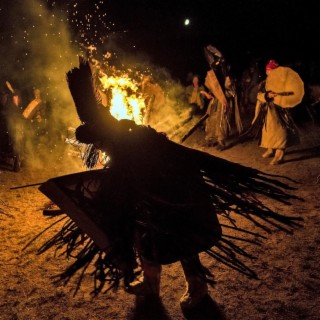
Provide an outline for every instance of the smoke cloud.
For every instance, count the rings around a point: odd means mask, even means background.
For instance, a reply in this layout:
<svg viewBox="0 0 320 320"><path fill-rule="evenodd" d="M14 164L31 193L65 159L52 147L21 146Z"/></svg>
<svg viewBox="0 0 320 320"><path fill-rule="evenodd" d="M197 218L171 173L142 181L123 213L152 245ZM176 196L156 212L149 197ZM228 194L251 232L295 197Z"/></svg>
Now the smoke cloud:
<svg viewBox="0 0 320 320"><path fill-rule="evenodd" d="M8 119L9 130L14 142L14 148L21 156L28 166L41 169L45 169L50 164L65 164L64 171L84 170L79 157L79 145L76 147L66 144L66 138L72 138L74 128L80 124L66 80L66 74L69 70L78 65L78 55L86 55L101 61L101 66L106 65L110 68L127 72L136 82L141 82L144 76L151 76L153 82L161 88L165 97L165 102L157 111L157 120L150 123L156 130L167 133L168 137L178 141L184 126L191 118L191 110L184 100L184 87L179 81L172 79L168 70L155 65L149 57L141 51L134 49L134 43L125 38L125 32L113 32L109 27L105 13L101 13L101 7L93 3L88 4L84 1L64 1L58 6L59 1L17 0L13 6L8 3L1 4L0 17L2 24L0 28L0 53L3 58L0 62L0 87L3 93L9 93L6 81L11 84L16 94L20 94L20 102L18 112L7 109L5 113ZM33 91L35 87L40 89L42 102L45 112L42 122L26 120L21 115L23 111L34 99ZM96 16L85 12L90 6L96 11ZM95 50L87 50L91 45Z"/></svg>
<svg viewBox="0 0 320 320"><path fill-rule="evenodd" d="M45 168L48 163L57 163L57 158L62 157L66 148L63 140L67 133L68 127L76 126L79 122L68 87L66 80L66 72L78 64L78 55L77 43L73 41L67 22L67 18L62 10L47 7L43 1L35 0L18 0L13 4L1 4L0 18L2 22L0 54L3 58L1 62L0 74L1 86L3 94L9 92L5 82L9 82L17 95L20 97L19 112L11 110L15 106L8 106L5 113L8 118L9 130L14 142L14 148L28 166L40 168ZM34 87L40 89L43 108L42 122L22 119L21 113L34 98L33 91Z"/></svg>

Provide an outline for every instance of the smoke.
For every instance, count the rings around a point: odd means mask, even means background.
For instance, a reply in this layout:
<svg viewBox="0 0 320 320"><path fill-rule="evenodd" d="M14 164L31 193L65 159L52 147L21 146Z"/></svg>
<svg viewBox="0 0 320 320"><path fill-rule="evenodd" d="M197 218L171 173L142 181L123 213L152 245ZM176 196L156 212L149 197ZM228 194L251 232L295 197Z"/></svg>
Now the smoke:
<svg viewBox="0 0 320 320"><path fill-rule="evenodd" d="M48 8L43 1L35 0L17 0L14 5L3 4L0 13L0 18L2 22L0 54L6 59L1 59L0 78L1 82L0 86L4 89L6 80L10 83L15 91L20 97L19 109L22 112L34 98L33 93L34 88L40 89L44 112L42 122L21 119L18 114L7 109L8 123L10 132L13 137L16 152L21 156L27 165L38 168L44 168L50 163L57 163L57 158L62 157L66 148L64 140L69 126L77 126L79 122L68 87L66 80L66 72L78 64L78 54L77 43L73 41L64 11L53 8Z"/></svg>
<svg viewBox="0 0 320 320"><path fill-rule="evenodd" d="M0 11L0 18L2 22L0 29L0 55L5 58L0 60L0 88L6 91L5 81L9 81L16 93L20 93L21 103L18 117L16 111L7 113L10 132L13 137L15 150L23 159L26 164L34 168L43 169L52 165L65 164L64 172L77 170L82 167L78 150L74 147L65 143L66 138L72 138L73 130L80 123L66 80L66 73L78 64L78 55L90 55L112 68L127 73L138 82L142 81L143 76L150 75L163 92L165 97L165 103L155 111L156 116L151 124L156 130L167 133L168 137L173 139L177 138L177 132L191 119L191 110L184 100L184 88L178 80L172 79L169 71L164 68L155 65L150 57L136 48L133 40L126 39L126 32L114 32L110 29L107 17L100 7L103 1L86 3L86 1L60 1L16 0L14 6L7 3L1 4ZM34 98L33 93L34 88L40 89L42 102L45 113L42 122L26 120L21 117L22 112ZM87 47L94 47L91 52ZM91 13L86 12L91 9Z"/></svg>
<svg viewBox="0 0 320 320"><path fill-rule="evenodd" d="M166 133L169 138L179 143L184 133L188 130L189 123L192 119L191 108L186 101L184 85L178 80L173 78L169 70L164 67L159 66L152 62L152 58L142 51L136 48L133 40L129 39L125 33L114 33L105 37L100 49L103 54L102 58L97 56L100 52L93 52L92 54L95 59L102 61L107 65L106 70L110 65L126 72L134 80L138 83L142 83L144 78L147 77L151 79L150 91L155 97L150 118L150 122L145 123L160 132ZM108 56L107 60L104 56Z"/></svg>

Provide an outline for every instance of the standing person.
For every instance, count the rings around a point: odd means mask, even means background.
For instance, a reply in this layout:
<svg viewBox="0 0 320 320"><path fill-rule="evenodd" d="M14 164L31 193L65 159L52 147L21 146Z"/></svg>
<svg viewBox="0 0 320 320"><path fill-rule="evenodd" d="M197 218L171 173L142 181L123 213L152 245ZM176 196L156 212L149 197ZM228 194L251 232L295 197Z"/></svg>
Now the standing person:
<svg viewBox="0 0 320 320"><path fill-rule="evenodd" d="M192 77L192 83L187 86L186 89L186 97L189 104L192 108L193 115L194 114L202 114L204 110L205 104L204 96L208 99L212 99L212 96L205 91L205 87L200 83L200 79L198 74L194 74Z"/></svg>
<svg viewBox="0 0 320 320"><path fill-rule="evenodd" d="M33 95L33 99L29 103L23 111L22 115L25 120L25 139L27 156L29 162L40 161L39 153L43 148L47 146L48 141L47 128L47 122L45 113L46 111L46 104L41 96L41 92L39 88L35 87L32 90Z"/></svg>
<svg viewBox="0 0 320 320"><path fill-rule="evenodd" d="M164 92L160 85L154 81L153 77L149 75L144 75L142 79L141 86L142 95L145 100L146 107L145 114L143 120L143 124L153 126L158 123L161 117L160 116L162 109L165 105L166 101L166 97Z"/></svg>
<svg viewBox="0 0 320 320"><path fill-rule="evenodd" d="M102 149L111 159L109 169L102 174L102 184L99 194L95 200L94 207L103 209L104 213L99 217L100 223L110 242L110 255L114 264L123 271L128 293L145 296L159 296L162 265L180 261L184 271L187 288L180 301L181 308L194 308L208 293L207 274L199 259L199 253L214 246L221 237L221 228L206 185L203 179L203 173L192 166L198 163L197 159L185 161L187 155L182 147L175 144L149 126L139 126L130 120L118 120L112 117L108 109L97 105L92 96L91 71L88 63L84 63L68 74L69 87L76 105L79 116L84 121L75 131L77 141L89 145L90 150L87 154L86 165L91 164L96 160L95 154ZM142 278L132 282L130 278L136 262L135 251L138 254L143 272Z"/></svg>
<svg viewBox="0 0 320 320"><path fill-rule="evenodd" d="M268 149L263 153L262 157L265 158L274 157L270 163L272 165L277 165L284 162L285 149L290 146L300 143L298 132L290 114L286 109L279 106L274 101L278 94L274 92L266 90L266 84L271 73L279 67L279 63L274 60L269 60L266 65L266 73L267 77L265 81L261 83L257 97L257 102L255 116L252 122L253 126L258 126L260 129L260 141L259 143L260 147Z"/></svg>
<svg viewBox="0 0 320 320"><path fill-rule="evenodd" d="M243 131L238 104L237 94L235 85L230 74L230 66L227 65L223 56L215 47L210 45L205 48L205 54L211 69L207 74L205 84L210 91L214 95L214 99L209 103L207 112L208 116L205 129L206 133L205 139L208 146L216 146L216 149L220 151L224 150L227 146L227 138L234 133L235 129L239 134Z"/></svg>
<svg viewBox="0 0 320 320"><path fill-rule="evenodd" d="M5 81L5 88L2 94L1 109L2 117L3 121L1 130L4 134L1 144L2 151L5 151L9 157L13 157L13 167L14 171L19 171L21 164L21 157L24 150L24 122L21 113L21 94L20 90L16 88L16 86L13 87L9 81Z"/></svg>

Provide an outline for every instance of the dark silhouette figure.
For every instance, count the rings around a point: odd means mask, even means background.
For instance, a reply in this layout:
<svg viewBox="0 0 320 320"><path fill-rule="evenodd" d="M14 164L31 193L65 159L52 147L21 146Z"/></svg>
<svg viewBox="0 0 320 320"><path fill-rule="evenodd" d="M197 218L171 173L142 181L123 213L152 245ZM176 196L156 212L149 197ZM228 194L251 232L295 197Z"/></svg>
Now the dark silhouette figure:
<svg viewBox="0 0 320 320"><path fill-rule="evenodd" d="M79 141L88 145L84 160L88 168L94 168L98 160L98 150L104 150L112 160L105 168L51 179L39 189L72 218L57 235L41 248L41 252L57 244L61 247L67 245L66 255L76 255L76 261L61 275L61 279L68 281L79 269L84 268L92 261L96 261L95 292L100 292L105 284L116 285L122 277L128 292L137 295L158 297L160 292L161 265L180 261L185 275L187 289L180 302L183 310L190 310L209 300L207 284L212 282L212 274L202 266L198 256L199 252L206 252L214 259L223 260L223 256L211 250L216 246L225 252L232 252L232 246L228 240L221 238L221 227L217 217L218 213L227 217L231 212L245 216L254 221L254 215L271 222L278 221L288 226L292 223L270 209L257 198L259 194L270 199L286 203L293 197L283 190L291 188L274 178L257 170L224 160L170 141L166 136L149 127L140 126L129 120L117 120L111 116L109 110L102 106L93 81L90 64L80 59L80 66L71 70L67 75L70 90L82 124L76 129L76 137ZM249 272L240 262L235 261L237 267L240 271ZM136 271L139 265L143 272L142 278L138 279ZM211 305L210 301L206 306L212 311ZM231 265L231 260L224 260Z"/></svg>

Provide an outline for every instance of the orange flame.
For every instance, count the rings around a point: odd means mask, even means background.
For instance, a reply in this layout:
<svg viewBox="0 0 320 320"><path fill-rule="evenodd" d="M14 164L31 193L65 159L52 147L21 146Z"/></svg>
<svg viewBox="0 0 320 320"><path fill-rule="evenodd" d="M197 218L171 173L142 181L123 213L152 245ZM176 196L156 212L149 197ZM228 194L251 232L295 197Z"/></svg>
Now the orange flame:
<svg viewBox="0 0 320 320"><path fill-rule="evenodd" d="M145 103L143 98L139 96L138 89L138 85L131 79L127 76L118 77L112 76L103 75L100 79L104 89L110 89L112 94L110 105L110 112L115 118L119 120L124 119L134 120L138 124L143 124L143 113L145 109Z"/></svg>

